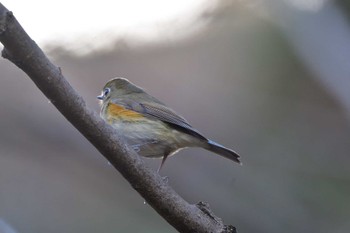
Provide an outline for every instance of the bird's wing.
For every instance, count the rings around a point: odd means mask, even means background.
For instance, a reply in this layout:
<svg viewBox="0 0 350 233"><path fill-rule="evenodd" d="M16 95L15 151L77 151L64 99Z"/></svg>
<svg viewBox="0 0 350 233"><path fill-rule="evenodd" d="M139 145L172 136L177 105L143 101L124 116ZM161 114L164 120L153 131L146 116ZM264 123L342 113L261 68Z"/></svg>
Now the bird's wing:
<svg viewBox="0 0 350 233"><path fill-rule="evenodd" d="M121 105L127 109L140 113L146 117L154 119L160 120L170 125L174 128L178 130L186 133L203 140L207 141L208 140L195 129L182 117L177 114L171 109L162 104L153 102L151 103L139 103L135 101L129 100L115 100L113 103Z"/></svg>

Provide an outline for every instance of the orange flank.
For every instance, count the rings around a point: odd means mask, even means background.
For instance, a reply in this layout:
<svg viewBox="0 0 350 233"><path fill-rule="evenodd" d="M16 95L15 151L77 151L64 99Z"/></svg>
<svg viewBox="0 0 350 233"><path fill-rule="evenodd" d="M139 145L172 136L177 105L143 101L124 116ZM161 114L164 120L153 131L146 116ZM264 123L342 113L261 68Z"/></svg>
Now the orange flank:
<svg viewBox="0 0 350 233"><path fill-rule="evenodd" d="M130 110L127 109L122 106L113 103L109 103L107 107L107 115L112 117L113 118L129 119L129 120L137 118L143 117L143 115L137 112Z"/></svg>

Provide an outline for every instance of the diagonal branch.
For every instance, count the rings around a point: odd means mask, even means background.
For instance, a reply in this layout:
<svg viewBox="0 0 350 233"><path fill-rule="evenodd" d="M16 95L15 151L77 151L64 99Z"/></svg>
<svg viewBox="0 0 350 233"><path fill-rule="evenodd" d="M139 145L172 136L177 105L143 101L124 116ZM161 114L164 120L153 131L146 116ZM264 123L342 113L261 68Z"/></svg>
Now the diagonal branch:
<svg viewBox="0 0 350 233"><path fill-rule="evenodd" d="M98 149L101 153L128 181L131 185L165 220L180 232L235 232L234 226L225 226L220 218L216 217L205 203L200 203L196 205L190 204L177 194L168 184L164 183L160 176L147 168L137 154L125 146L115 130L102 119L93 111L87 107L85 102L79 94L75 91L62 74L60 69L51 63L43 52L31 38L29 37L10 11L8 11L0 2L0 40L4 47L1 55L12 62L26 73L37 86L72 125Z"/></svg>

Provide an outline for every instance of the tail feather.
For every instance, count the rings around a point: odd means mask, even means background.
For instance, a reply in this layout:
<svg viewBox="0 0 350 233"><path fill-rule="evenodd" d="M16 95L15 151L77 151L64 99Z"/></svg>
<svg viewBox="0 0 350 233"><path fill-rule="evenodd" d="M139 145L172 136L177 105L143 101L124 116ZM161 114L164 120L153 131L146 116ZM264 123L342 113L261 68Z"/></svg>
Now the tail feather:
<svg viewBox="0 0 350 233"><path fill-rule="evenodd" d="M206 149L210 151L215 153L224 157L240 164L242 164L240 161L240 157L236 152L221 145L213 141L209 140L208 140Z"/></svg>

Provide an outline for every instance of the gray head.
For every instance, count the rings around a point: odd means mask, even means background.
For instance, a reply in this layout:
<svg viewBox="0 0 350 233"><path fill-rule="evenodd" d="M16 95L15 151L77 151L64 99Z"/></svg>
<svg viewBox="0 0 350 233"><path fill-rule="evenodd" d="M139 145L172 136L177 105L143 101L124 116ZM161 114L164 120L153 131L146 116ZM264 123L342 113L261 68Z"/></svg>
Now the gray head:
<svg viewBox="0 0 350 233"><path fill-rule="evenodd" d="M116 98L125 95L135 93L140 93L144 92L143 89L135 85L125 78L118 77L112 79L106 83L102 91L101 95L97 96L98 99L103 101L107 101L111 98Z"/></svg>

